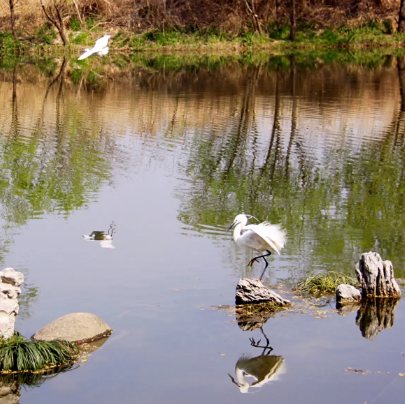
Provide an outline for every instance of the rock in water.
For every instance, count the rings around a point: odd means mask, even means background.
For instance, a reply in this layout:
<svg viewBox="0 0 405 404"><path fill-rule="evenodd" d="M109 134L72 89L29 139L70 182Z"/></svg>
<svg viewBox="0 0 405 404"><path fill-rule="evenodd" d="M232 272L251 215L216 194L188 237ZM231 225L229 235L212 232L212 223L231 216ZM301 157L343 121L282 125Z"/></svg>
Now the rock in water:
<svg viewBox="0 0 405 404"><path fill-rule="evenodd" d="M16 271L12 268L4 268L0 273L0 336L4 339L8 339L14 334L15 318L19 311L19 305L17 299L21 292L20 286L24 280L24 275L20 272Z"/></svg>
<svg viewBox="0 0 405 404"><path fill-rule="evenodd" d="M344 284L340 284L336 289L336 301L341 304L351 303L360 301L361 299L361 294L359 290L354 287L355 286Z"/></svg>
<svg viewBox="0 0 405 404"><path fill-rule="evenodd" d="M264 285L262 281L258 279L243 278L239 280L239 281L236 287L236 304L246 304L259 303L270 302L275 306L282 307L291 305L290 301L283 299L280 295L273 291L265 285Z"/></svg>
<svg viewBox="0 0 405 404"><path fill-rule="evenodd" d="M50 323L35 333L32 338L38 341L49 341L59 339L74 342L91 342L105 337L111 335L112 329L105 322L95 315L90 313L72 313L59 318Z"/></svg>
<svg viewBox="0 0 405 404"><path fill-rule="evenodd" d="M392 264L389 260L383 261L379 254L372 252L361 254L360 262L356 266L356 274L362 288L362 297L384 297L397 298L401 296L401 291L394 277L394 272Z"/></svg>

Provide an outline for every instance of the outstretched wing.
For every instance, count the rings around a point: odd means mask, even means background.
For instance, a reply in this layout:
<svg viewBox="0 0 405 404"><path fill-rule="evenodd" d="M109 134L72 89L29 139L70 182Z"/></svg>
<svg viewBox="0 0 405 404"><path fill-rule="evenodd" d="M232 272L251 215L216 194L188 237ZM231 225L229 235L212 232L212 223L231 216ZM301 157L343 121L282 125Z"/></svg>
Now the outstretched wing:
<svg viewBox="0 0 405 404"><path fill-rule="evenodd" d="M244 227L243 230L251 230L259 236L273 249L279 254L281 249L284 248L286 236L286 232L281 227L279 224L275 225L271 224L268 222L264 222L257 225L253 224Z"/></svg>
<svg viewBox="0 0 405 404"><path fill-rule="evenodd" d="M78 59L78 60L82 60L90 56L95 52L93 47L92 49L88 50L81 55Z"/></svg>
<svg viewBox="0 0 405 404"><path fill-rule="evenodd" d="M94 49L98 50L96 51L98 52L100 51L108 45L108 41L110 37L110 35L106 35L98 39L95 43Z"/></svg>

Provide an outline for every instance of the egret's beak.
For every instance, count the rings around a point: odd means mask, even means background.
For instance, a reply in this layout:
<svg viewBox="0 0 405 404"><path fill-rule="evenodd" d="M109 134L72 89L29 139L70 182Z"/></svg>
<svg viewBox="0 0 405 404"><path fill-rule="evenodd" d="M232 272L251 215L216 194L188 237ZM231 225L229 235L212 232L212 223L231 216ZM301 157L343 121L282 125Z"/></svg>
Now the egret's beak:
<svg viewBox="0 0 405 404"><path fill-rule="evenodd" d="M235 220L228 229L227 232L228 232L235 226L236 222Z"/></svg>

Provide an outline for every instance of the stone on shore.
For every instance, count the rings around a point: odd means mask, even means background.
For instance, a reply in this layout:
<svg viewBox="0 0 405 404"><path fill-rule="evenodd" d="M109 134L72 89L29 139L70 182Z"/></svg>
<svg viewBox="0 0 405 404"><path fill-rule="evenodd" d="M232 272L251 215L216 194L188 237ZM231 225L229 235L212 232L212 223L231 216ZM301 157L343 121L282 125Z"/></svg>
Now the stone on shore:
<svg viewBox="0 0 405 404"><path fill-rule="evenodd" d="M280 307L290 306L291 305L290 301L284 299L278 294L265 285L261 280L257 279L245 278L241 278L236 287L236 305L244 304L261 303L268 302L266 303L271 303L275 306Z"/></svg>
<svg viewBox="0 0 405 404"><path fill-rule="evenodd" d="M50 323L38 331L33 335L33 339L39 341L49 341L57 339L80 343L85 342L91 342L111 335L112 329L105 322L95 315L90 313L72 313L59 318Z"/></svg>
<svg viewBox="0 0 405 404"><path fill-rule="evenodd" d="M340 305L347 304L351 304L354 302L359 302L361 299L361 294L359 290L354 287L355 286L344 284L340 284L336 289L336 300Z"/></svg>

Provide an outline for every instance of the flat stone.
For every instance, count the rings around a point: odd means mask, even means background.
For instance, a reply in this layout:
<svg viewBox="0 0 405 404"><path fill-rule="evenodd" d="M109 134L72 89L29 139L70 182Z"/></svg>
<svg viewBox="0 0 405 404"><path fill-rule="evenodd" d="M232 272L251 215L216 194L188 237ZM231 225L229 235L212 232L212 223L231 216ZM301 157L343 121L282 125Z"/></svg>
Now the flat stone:
<svg viewBox="0 0 405 404"><path fill-rule="evenodd" d="M16 286L20 286L24 281L24 275L20 272L15 270L14 268L9 267L0 271L0 276L1 282L10 284Z"/></svg>
<svg viewBox="0 0 405 404"><path fill-rule="evenodd" d="M361 295L360 291L353 286L352 285L344 284L340 284L336 289L336 301L341 304L351 303L360 301L361 299Z"/></svg>
<svg viewBox="0 0 405 404"><path fill-rule="evenodd" d="M245 278L241 278L236 287L236 304L246 304L259 303L270 302L275 306L282 307L291 305L290 301L284 299L278 294L265 285L261 280L257 279Z"/></svg>
<svg viewBox="0 0 405 404"><path fill-rule="evenodd" d="M49 341L59 339L74 342L91 342L105 337L111 335L112 329L105 322L95 315L90 313L72 313L59 318L50 323L35 333L32 338L39 341Z"/></svg>

